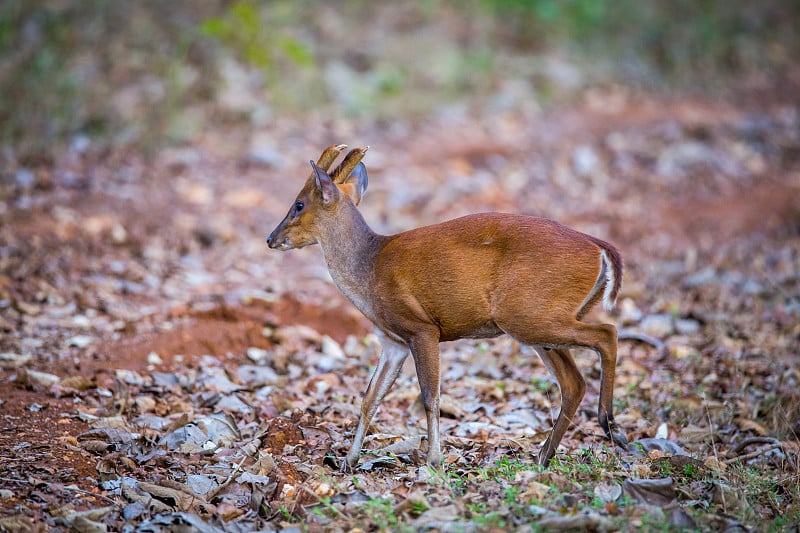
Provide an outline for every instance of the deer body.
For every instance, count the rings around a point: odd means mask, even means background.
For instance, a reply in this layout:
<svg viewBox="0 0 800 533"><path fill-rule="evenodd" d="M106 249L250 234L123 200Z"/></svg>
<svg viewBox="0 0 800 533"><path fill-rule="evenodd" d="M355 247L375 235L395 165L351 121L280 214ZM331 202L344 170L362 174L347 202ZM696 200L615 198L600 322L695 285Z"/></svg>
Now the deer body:
<svg viewBox="0 0 800 533"><path fill-rule="evenodd" d="M319 243L332 278L344 295L375 325L383 350L367 390L345 469L356 465L368 426L380 402L394 382L409 352L413 355L428 423L428 463L439 464L441 457L439 438L439 397L440 389L439 342L466 338L490 338L506 333L525 344L533 345L560 385L563 403L552 432L539 453L539 463L545 465L552 458L583 397L586 386L568 350L579 346L593 349L600 355L602 374L598 418L606 434L623 447L627 441L614 422L612 406L616 353L616 329L611 325L589 325L579 320L599 299L610 309L621 285L622 261L614 246L545 218L496 213L476 214L390 236L374 234L356 207L366 187L366 171L360 161L366 150L355 149L330 176L317 165L291 211L267 239L271 248L288 249ZM343 146L331 146L319 160L330 165Z"/></svg>

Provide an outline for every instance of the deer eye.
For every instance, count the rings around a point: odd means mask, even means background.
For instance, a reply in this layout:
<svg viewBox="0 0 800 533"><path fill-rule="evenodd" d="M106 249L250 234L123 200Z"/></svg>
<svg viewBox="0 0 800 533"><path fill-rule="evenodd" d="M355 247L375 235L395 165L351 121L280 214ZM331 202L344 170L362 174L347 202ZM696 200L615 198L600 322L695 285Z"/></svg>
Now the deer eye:
<svg viewBox="0 0 800 533"><path fill-rule="evenodd" d="M298 213L302 211L304 207L304 203L299 201L294 204L294 206L295 212Z"/></svg>

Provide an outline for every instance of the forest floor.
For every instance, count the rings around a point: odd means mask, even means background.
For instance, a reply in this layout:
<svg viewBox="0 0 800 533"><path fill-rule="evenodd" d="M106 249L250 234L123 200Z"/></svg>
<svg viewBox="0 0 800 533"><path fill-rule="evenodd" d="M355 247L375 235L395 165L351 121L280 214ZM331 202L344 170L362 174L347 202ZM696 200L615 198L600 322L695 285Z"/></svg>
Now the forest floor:
<svg viewBox="0 0 800 533"><path fill-rule="evenodd" d="M502 531L513 530L797 530L800 515L800 106L784 93L718 100L650 97L611 86L559 110L515 113L450 109L419 123L362 126L318 118L309 126L280 118L261 132L220 125L191 145L145 153L101 149L80 138L57 154L23 160L7 153L0 181L0 531L35 530L248 531L257 529ZM605 439L596 419L600 364L593 352L575 351L588 386L586 397L551 466L543 471L533 460L561 404L558 387L534 352L506 338L442 344L444 466L438 471L425 466L425 423L412 364L408 363L374 420L359 468L351 475L338 473L378 351L369 323L335 290L317 247L283 253L268 250L263 239L283 216L323 146L338 143L372 146L365 160L371 181L361 209L373 228L385 234L482 210L544 215L613 242L621 249L627 266L617 310L589 317L658 340L657 344L621 339L615 397L617 420L635 445L623 452Z"/></svg>

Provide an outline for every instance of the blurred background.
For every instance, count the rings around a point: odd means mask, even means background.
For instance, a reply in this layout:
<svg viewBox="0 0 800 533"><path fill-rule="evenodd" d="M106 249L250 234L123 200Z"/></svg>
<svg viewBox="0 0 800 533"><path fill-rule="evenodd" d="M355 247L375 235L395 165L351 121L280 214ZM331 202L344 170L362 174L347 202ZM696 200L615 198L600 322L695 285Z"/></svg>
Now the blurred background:
<svg viewBox="0 0 800 533"><path fill-rule="evenodd" d="M416 119L461 108L482 108L528 112L574 100L592 86L617 83L657 93L684 92L716 95L735 89L774 84L785 74L800 51L800 3L777 0L678 0L669 2L628 0L417 0L402 2L337 1L297 1L111 2L103 0L4 0L0 5L0 142L28 154L77 138L115 146L131 144L149 149L158 143L190 143L212 125L236 125L237 129L263 127L280 116L344 118L373 123Z"/></svg>
<svg viewBox="0 0 800 533"><path fill-rule="evenodd" d="M0 513L56 525L49 513L96 493L99 469L146 456L130 477L184 481L184 455L110 446L68 456L53 430L77 437L107 417L138 433L138 414L179 417L182 425L222 409L248 428L302 413L311 428L319 415L335 430L325 446L312 438L279 461L284 481L298 487L295 497L270 484L260 518L242 530L265 529L263 520L302 519L320 480L331 481L321 457L343 444L377 355L367 320L336 290L317 247L281 253L267 249L264 239L285 214L309 172L308 162L330 144L368 145L369 190L359 208L372 228L386 234L485 210L546 216L616 244L625 258L625 279L616 311L592 316L646 338L647 342L620 341L615 398L617 418L631 440L659 436L705 462L702 470L636 470L635 477L672 475L683 507L699 524L668 523L662 511L636 526L695 530L783 530L800 520L797 436L800 432L800 37L800 2L793 0L484 0L330 1L0 0L0 407L0 480L20 479L15 498L0 497ZM482 454L457 464L491 465L505 457L503 437L548 431L559 388L538 360L507 339L444 344L442 361L451 407L442 434L472 436L478 423ZM554 516L582 517L597 495L593 482L631 477L630 466L607 466L601 475L586 446L610 459L595 419L600 367L594 354L578 349L578 364L587 379L588 394L563 445L584 467L569 479L588 484L588 491L543 502ZM534 506L504 507L532 478L510 476L470 499L431 484L425 489L435 504L456 505L460 522L483 518L488 509L520 524L532 520ZM418 392L411 363L375 419L380 434L413 435L425 422L412 407ZM139 503L132 516L120 505L103 519L108 525L151 518L158 508ZM405 502L408 478L369 474L381 499L395 483ZM293 469L311 456L322 469L307 478ZM620 519L641 518L652 506L624 505ZM361 510L344 510L351 528L368 522ZM249 496L235 497L228 517L245 513ZM217 456L203 453L196 471L216 469ZM45 491L33 479L58 479L61 488ZM147 445L168 441L153 425ZM102 418L65 415L87 407ZM467 499L493 506L468 510ZM733 515L746 526L718 522ZM232 390L243 399L223 404ZM445 452L461 462L461 448ZM179 427L164 419L164 432ZM62 490L74 482L81 493ZM53 504L39 505L47 491Z"/></svg>

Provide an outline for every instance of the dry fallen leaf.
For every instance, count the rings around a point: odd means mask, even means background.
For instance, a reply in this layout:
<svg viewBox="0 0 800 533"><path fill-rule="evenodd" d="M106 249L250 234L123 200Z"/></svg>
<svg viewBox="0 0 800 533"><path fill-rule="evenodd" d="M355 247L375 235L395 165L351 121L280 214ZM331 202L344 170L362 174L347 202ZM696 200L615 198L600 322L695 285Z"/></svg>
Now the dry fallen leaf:
<svg viewBox="0 0 800 533"><path fill-rule="evenodd" d="M758 435L764 436L770 434L766 427L759 423L753 420L740 417L734 418L734 423L743 431L751 431Z"/></svg>
<svg viewBox="0 0 800 533"><path fill-rule="evenodd" d="M662 507L670 504L675 501L676 495L673 478L650 479L629 479L625 481L623 486L625 493L635 500L648 504Z"/></svg>

